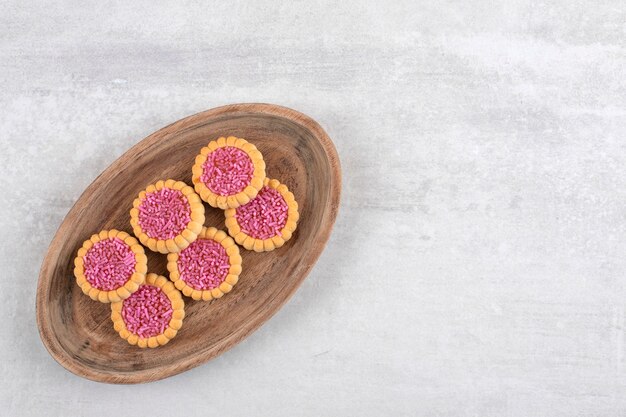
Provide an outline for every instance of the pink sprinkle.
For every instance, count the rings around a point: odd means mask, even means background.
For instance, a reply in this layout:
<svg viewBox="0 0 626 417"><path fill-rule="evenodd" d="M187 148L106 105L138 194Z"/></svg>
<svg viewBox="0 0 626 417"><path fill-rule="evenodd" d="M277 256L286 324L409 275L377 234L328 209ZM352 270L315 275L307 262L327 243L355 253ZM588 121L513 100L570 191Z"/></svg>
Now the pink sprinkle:
<svg viewBox="0 0 626 417"><path fill-rule="evenodd" d="M191 219L190 215L191 209L188 201L181 191L168 188L164 188L147 194L138 208L139 212L138 220L141 228L149 237L160 240L172 239L181 233L187 226Z"/></svg>
<svg viewBox="0 0 626 417"><path fill-rule="evenodd" d="M136 262L135 255L127 244L118 238L108 238L95 243L87 252L83 258L84 262L84 275L91 286L99 290L106 291L114 290L124 285L134 271Z"/></svg>
<svg viewBox="0 0 626 417"><path fill-rule="evenodd" d="M221 244L209 239L197 239L186 248L180 252L178 262L178 267L181 277L188 285L197 290L209 290L217 287L223 282L227 275L230 267L229 257Z"/></svg>
<svg viewBox="0 0 626 417"><path fill-rule="evenodd" d="M288 205L280 193L276 190L265 185L256 197L248 203L236 209L236 219L242 231L246 234L256 239L267 239L279 235L287 222L288 212Z"/></svg>
<svg viewBox="0 0 626 417"><path fill-rule="evenodd" d="M247 153L237 147L227 146L216 149L210 153L202 167L203 171L200 179L212 192L221 196L227 196L239 193L249 185L253 175L254 168L251 160Z"/></svg>
<svg viewBox="0 0 626 417"><path fill-rule="evenodd" d="M155 336L163 333L167 328L172 317L173 311L171 303L166 294L158 287L148 284L144 284L134 293L130 297L123 301L122 312L122 316L128 330L132 333L144 338Z"/></svg>

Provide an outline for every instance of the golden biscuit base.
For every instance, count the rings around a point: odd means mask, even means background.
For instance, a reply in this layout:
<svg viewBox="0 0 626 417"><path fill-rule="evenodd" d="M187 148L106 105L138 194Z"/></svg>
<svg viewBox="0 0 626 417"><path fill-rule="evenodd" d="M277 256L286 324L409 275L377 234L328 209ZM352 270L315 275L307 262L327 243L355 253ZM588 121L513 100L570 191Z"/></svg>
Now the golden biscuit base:
<svg viewBox="0 0 626 417"><path fill-rule="evenodd" d="M284 199L288 207L288 214L285 226L281 229L280 234L266 239L257 239L244 233L237 221L235 208L230 208L225 211L225 224L228 230L229 235L233 237L237 244L242 245L245 249L257 252L271 251L282 246L291 238L293 233L296 229L299 218L298 205L293 195L288 189L286 185L280 183L278 180L266 178L263 184L278 191Z"/></svg>
<svg viewBox="0 0 626 417"><path fill-rule="evenodd" d="M178 252L186 247L195 240L202 229L205 220L204 207L200 198L194 191L195 190L184 182L169 179L164 181L162 180L148 186L145 190L141 191L133 203L133 207L130 211L131 218L130 223L133 228L134 233L142 244L146 246L153 251L165 254L168 253ZM180 191L187 199L189 203L191 211L190 215L191 219L186 228L179 234L173 238L162 240L153 238L147 235L142 229L139 223L139 208L147 194L163 189L167 188Z"/></svg>
<svg viewBox="0 0 626 417"><path fill-rule="evenodd" d="M213 207L222 209L235 208L247 203L256 196L262 187L266 176L265 170L266 166L262 155L255 146L244 139L230 136L226 138L221 137L216 140L212 141L205 147L203 147L198 155L192 168L192 180L195 190L203 200ZM244 188L241 192L227 196L222 196L211 191L200 179L203 173L203 166L209 154L217 149L224 147L235 147L245 152L251 160L254 169L252 178L249 185Z"/></svg>
<svg viewBox="0 0 626 417"><path fill-rule="evenodd" d="M109 230L105 230L93 235L83 243L82 247L78 250L77 255L74 261L74 274L77 283L84 294L88 295L91 299L105 303L117 302L128 298L132 293L136 291L145 280L147 269L147 258L143 248L136 239L125 232L113 229ZM92 286L87 279L84 273L84 257L94 244L110 238L118 238L126 244L135 255L135 271L129 278L124 285L114 290L100 290Z"/></svg>
<svg viewBox="0 0 626 417"><path fill-rule="evenodd" d="M113 322L114 328L122 338L132 345L136 345L141 348L155 348L159 346L167 344L170 340L174 338L182 326L185 315L184 304L181 294L167 278L150 272L146 277L145 284L155 286L161 289L171 302L173 313L167 327L164 332L158 335L147 338L143 338L129 331L122 316L123 301L115 302L111 304L111 318Z"/></svg>
<svg viewBox="0 0 626 417"><path fill-rule="evenodd" d="M231 291L234 285L238 282L240 274L242 270L242 259L240 255L239 250L233 239L228 236L225 232L214 227L204 227L198 237L198 239L209 239L218 243L225 249L229 259L230 267L227 275L225 279L218 287L208 290L199 290L194 288L189 285L181 278L178 266L179 253L173 253L168 254L167 268L169 272L169 277L177 289L181 291L184 295L190 297L195 300L209 301L215 298L220 298L225 294Z"/></svg>

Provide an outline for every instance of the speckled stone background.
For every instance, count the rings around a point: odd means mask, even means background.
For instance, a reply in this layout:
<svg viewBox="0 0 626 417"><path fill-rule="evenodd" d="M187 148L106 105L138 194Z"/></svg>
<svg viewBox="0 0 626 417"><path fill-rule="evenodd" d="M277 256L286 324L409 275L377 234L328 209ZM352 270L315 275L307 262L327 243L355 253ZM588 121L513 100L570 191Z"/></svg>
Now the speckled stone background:
<svg viewBox="0 0 626 417"><path fill-rule="evenodd" d="M8 416L214 415L233 416L622 416L626 415L626 136L626 6L623 1L491 2L392 1L174 2L163 4L152 1L56 2L4 0L0 6L0 270L0 312L3 318L0 342L0 414ZM86 186L118 156L149 133L186 115L232 102L270 102L292 107L318 119L336 143L342 162L344 185L341 211L331 241L314 270L289 304L253 336L212 362L171 379L140 386L109 386L77 378L55 363L40 342L35 321L35 290L41 260L58 225Z"/></svg>

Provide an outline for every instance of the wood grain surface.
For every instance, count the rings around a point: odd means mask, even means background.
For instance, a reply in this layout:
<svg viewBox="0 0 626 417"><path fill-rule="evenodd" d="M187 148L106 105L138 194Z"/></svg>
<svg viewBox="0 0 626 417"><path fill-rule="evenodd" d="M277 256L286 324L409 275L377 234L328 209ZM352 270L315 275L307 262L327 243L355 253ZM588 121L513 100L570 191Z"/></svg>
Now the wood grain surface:
<svg viewBox="0 0 626 417"><path fill-rule="evenodd" d="M157 380L182 372L205 362L232 347L268 320L292 295L304 279L321 253L329 236L338 211L341 183L340 165L334 145L319 125L307 116L287 108L264 104L238 104L218 108L187 117L152 134L132 148L105 170L86 190L67 215L51 243L41 268L37 292L37 321L41 337L50 354L62 365L73 373L93 380L112 383L136 383ZM255 253L242 249L243 269L239 282L230 294L210 302L197 302L185 297L186 315L182 329L170 343L156 349L142 349L130 345L114 331L110 318L110 306L93 301L81 293L73 278L73 259L78 248L90 235L103 229L115 228L131 232L128 212L137 193L147 185L161 179L172 178L191 183L191 166L200 148L216 137L231 135L242 137L255 144L263 154L267 164L267 175L287 184L299 203L301 218L294 236L283 248L267 253ZM166 275L166 256L148 251L148 271ZM224 212L206 205L206 225L224 229Z"/></svg>

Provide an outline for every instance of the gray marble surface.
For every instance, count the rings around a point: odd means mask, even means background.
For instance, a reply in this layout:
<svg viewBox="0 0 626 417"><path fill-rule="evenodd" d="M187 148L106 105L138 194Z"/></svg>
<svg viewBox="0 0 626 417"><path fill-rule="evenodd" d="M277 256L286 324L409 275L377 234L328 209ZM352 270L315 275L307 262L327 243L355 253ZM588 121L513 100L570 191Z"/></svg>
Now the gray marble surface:
<svg viewBox="0 0 626 417"><path fill-rule="evenodd" d="M396 1L391 4L370 1L212 2L190 1L158 4L153 1L56 2L4 0L0 6L0 232L0 312L4 318L0 349L0 414L8 416L132 415L317 416L626 416L626 199L626 7L623 1L491 2ZM139 386L106 386L75 377L53 361L40 342L35 321L35 290L41 259L59 223L85 187L118 156L149 133L188 114L232 102L269 102L294 107L319 121L336 143L342 163L344 186L341 210L332 239L314 270L289 304L250 338L212 362L167 380Z"/></svg>

